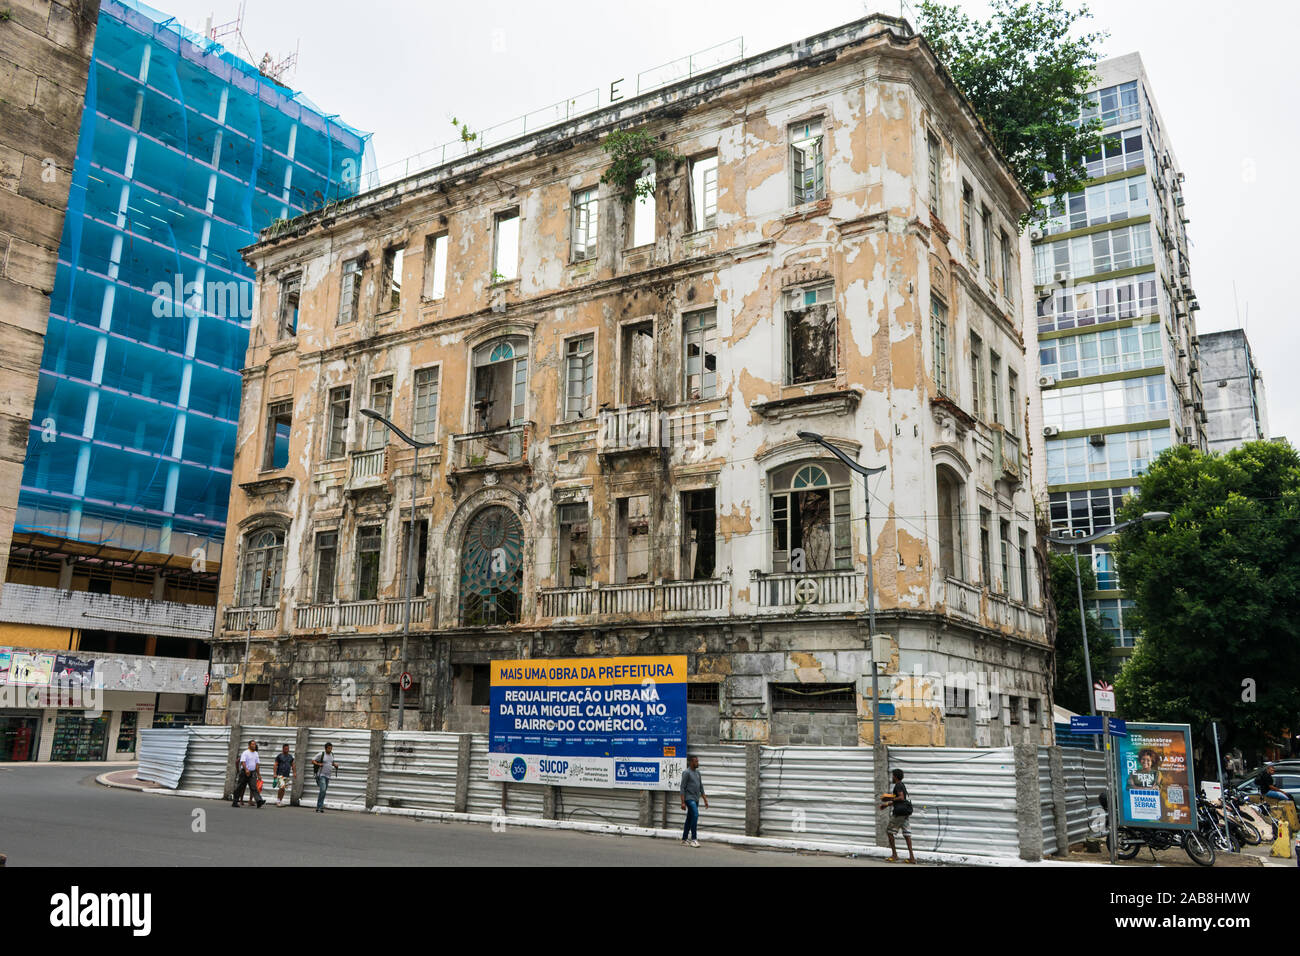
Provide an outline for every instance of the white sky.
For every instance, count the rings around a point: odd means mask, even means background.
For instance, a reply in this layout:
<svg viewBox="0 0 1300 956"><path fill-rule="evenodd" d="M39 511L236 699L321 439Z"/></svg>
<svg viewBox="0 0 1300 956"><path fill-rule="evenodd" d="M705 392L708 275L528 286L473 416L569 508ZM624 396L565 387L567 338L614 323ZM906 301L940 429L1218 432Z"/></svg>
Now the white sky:
<svg viewBox="0 0 1300 956"><path fill-rule="evenodd" d="M757 53L860 17L869 10L861 0L827 0L792 5L786 0L643 0L634 4L605 0L569 0L562 4L499 0L468 3L312 0L247 0L243 33L257 61L268 49L277 60L301 43L299 63L285 81L360 130L372 131L380 166L454 139L453 114L477 130L597 87L607 93L610 82L625 76L634 90L636 73L743 35L746 52ZM1287 317L1283 284L1297 267L1286 240L1288 224L1300 222L1300 195L1286 173L1300 145L1300 107L1296 102L1294 38L1300 34L1300 5L1282 1L1229 4L1202 0L1090 0L1094 28L1107 31L1106 56L1140 51L1174 151L1184 172L1194 288L1199 297L1198 329L1208 331L1239 327L1241 314L1266 386L1270 435L1300 440L1300 374L1290 363L1300 357L1299 316ZM154 4L200 33L209 14L217 24L235 18L237 0L154 0ZM897 0L870 0L870 12L899 13ZM964 0L971 14L983 16L985 3Z"/></svg>

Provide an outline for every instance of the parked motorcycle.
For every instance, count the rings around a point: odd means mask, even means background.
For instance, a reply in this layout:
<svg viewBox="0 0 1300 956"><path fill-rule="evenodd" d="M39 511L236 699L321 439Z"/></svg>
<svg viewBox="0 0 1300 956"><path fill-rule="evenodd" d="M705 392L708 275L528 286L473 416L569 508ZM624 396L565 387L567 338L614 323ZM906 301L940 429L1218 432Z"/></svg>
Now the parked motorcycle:
<svg viewBox="0 0 1300 956"><path fill-rule="evenodd" d="M1150 848L1155 859L1155 851L1181 847L1194 862L1203 866L1213 866L1216 856L1214 844L1199 827L1195 830L1176 830L1160 828L1145 828L1121 826L1118 830L1116 845L1116 856L1120 859L1134 859L1144 846ZM1109 811L1107 795L1103 793L1098 795L1098 800L1103 809Z"/></svg>

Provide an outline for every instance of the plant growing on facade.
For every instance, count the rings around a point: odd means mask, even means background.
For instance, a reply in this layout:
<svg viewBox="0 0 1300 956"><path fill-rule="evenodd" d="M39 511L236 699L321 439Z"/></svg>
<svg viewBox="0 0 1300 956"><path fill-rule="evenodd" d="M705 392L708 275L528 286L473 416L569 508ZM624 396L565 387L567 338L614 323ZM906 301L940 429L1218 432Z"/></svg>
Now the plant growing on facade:
<svg viewBox="0 0 1300 956"><path fill-rule="evenodd" d="M602 148L613 161L601 177L601 182L614 188L618 196L625 202L632 202L652 195L654 187L646 176L647 164L652 169L662 163L676 163L684 161L684 157L663 146L650 134L642 130L620 130L609 134L601 143Z"/></svg>
<svg viewBox="0 0 1300 956"><path fill-rule="evenodd" d="M1100 57L1100 44L1107 34L1100 32L1071 34L1079 22L1091 17L1086 5L1074 12L1065 8L1062 0L992 0L990 19L981 22L966 15L959 7L927 0L920 5L921 32L976 111L1024 189L1032 196L1062 200L1067 192L1080 190L1088 179L1083 158L1102 149L1101 121L1080 122L1081 103L1094 81L1093 68ZM1040 202L1021 223L1047 218L1047 206Z"/></svg>
<svg viewBox="0 0 1300 956"><path fill-rule="evenodd" d="M451 117L451 123L457 131L459 139L465 147L467 153L469 152L471 144L478 139L479 134L471 131L467 123L460 122L456 117Z"/></svg>

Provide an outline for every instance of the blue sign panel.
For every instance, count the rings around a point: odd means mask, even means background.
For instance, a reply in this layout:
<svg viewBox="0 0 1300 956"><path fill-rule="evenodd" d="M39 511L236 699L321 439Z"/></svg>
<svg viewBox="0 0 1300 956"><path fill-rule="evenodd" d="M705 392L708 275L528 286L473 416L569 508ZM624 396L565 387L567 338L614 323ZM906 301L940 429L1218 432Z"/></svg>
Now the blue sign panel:
<svg viewBox="0 0 1300 956"><path fill-rule="evenodd" d="M1075 715L1070 717L1070 733L1093 734L1101 734L1105 732L1105 718L1101 716L1087 716Z"/></svg>
<svg viewBox="0 0 1300 956"><path fill-rule="evenodd" d="M1127 730L1125 721L1117 718L1106 718L1107 724L1107 733L1112 736L1120 737L1127 736Z"/></svg>
<svg viewBox="0 0 1300 956"><path fill-rule="evenodd" d="M671 790L679 785L686 758L686 656L493 661L491 673L488 775L492 781Z"/></svg>

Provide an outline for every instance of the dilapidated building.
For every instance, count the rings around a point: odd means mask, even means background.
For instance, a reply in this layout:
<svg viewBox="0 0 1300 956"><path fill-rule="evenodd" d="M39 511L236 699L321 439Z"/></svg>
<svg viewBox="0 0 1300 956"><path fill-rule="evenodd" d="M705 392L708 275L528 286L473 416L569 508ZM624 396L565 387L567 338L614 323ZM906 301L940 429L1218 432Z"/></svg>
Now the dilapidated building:
<svg viewBox="0 0 1300 956"><path fill-rule="evenodd" d="M889 637L880 704L884 740L895 744L978 745L1046 739L1050 660L1028 478L1019 219L1030 203L932 50L903 21L877 15L463 157L288 222L244 252L258 273L254 326L247 355L208 721L378 728L396 725L407 553L414 555L405 727L485 731L488 661L504 658L676 653L690 658L690 739L845 745L871 741L872 695L862 480L797 431L817 432L858 463L888 468L870 487L878 632ZM643 196L626 200L635 182L603 182L612 161L601 145L615 131L646 133L659 155L639 170ZM360 410L376 410L426 446L416 475L411 448Z"/></svg>

